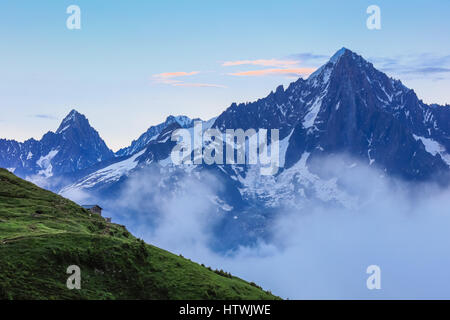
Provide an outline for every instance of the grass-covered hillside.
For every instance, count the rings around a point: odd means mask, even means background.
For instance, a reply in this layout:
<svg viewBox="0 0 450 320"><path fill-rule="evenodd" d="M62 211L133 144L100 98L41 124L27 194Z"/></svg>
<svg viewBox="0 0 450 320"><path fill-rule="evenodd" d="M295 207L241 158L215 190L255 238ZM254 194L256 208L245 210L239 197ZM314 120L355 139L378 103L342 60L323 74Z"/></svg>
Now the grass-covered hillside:
<svg viewBox="0 0 450 320"><path fill-rule="evenodd" d="M215 271L145 243L135 238L122 226L106 222L102 217L93 214L70 201L18 178L4 169L0 169L0 299L276 299L276 297L254 285L223 272ZM69 265L78 265L81 270L81 290L70 290L65 286L69 275L66 271Z"/></svg>

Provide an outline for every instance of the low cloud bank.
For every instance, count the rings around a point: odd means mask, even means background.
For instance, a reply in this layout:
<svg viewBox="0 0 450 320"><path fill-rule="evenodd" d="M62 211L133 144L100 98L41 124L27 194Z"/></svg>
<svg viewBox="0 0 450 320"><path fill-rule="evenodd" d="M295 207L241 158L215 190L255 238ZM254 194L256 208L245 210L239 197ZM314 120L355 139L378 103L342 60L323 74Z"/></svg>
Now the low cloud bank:
<svg viewBox="0 0 450 320"><path fill-rule="evenodd" d="M213 176L181 180L179 189L168 192L165 188L165 180L153 170L130 179L116 205L118 209L111 212L113 219L128 226L133 233L150 243L204 264L226 270L249 281L253 281L283 298L298 299L409 299L415 298L432 299L450 298L450 209L450 191L431 184L416 186L384 177L382 172L365 166L345 157L332 157L320 162L320 175L327 177L338 176L340 188L359 199L355 208L349 209L313 201L303 203L302 209L282 208L270 226L270 241L261 239L256 246L242 247L227 254L218 254L209 248L214 237L213 228L222 217L217 214L212 200L222 186ZM368 265L378 265L381 269L381 290L368 290L366 285ZM124 215L120 208L132 206L133 214Z"/></svg>

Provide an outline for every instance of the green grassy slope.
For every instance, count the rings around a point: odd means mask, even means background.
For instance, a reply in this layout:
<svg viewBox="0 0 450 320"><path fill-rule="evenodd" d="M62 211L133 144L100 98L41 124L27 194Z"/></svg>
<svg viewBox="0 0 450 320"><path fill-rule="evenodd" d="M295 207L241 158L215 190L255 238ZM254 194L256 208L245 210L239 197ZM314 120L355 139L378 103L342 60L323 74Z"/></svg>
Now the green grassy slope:
<svg viewBox="0 0 450 320"><path fill-rule="evenodd" d="M0 169L0 299L276 299L276 297L254 285L224 273L216 272L181 257L147 244L133 236L122 226L107 222L99 216L92 214L70 201L18 178L4 169ZM81 269L81 290L68 290L65 282L69 276L66 272L68 265L78 265Z"/></svg>

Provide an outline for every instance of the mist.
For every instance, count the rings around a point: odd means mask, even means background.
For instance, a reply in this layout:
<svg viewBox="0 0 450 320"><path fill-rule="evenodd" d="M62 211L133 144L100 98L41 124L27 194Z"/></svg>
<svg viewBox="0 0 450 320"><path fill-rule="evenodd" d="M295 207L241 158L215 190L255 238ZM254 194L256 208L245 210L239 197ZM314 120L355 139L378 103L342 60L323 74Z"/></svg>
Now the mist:
<svg viewBox="0 0 450 320"><path fill-rule="evenodd" d="M320 177L338 177L338 185L356 200L352 207L327 204L319 201L299 199L300 206L279 208L274 221L268 225L270 238L258 239L256 245L242 246L226 253L217 253L210 248L214 237L213 229L223 217L218 213L212 200L222 188L220 181L211 175L185 177L180 179L177 190L167 191L164 178L154 169L129 178L123 192L114 205L115 209L104 214L113 217L113 221L126 225L132 233L149 243L214 268L223 269L248 281L253 281L283 298L296 299L450 299L450 209L450 190L433 184L412 184L399 180L387 178L382 170L362 164L345 156L334 156L309 164ZM381 270L381 290L369 290L366 286L367 275L366 270L369 265L378 265ZM71 199L80 201L86 194L70 194Z"/></svg>

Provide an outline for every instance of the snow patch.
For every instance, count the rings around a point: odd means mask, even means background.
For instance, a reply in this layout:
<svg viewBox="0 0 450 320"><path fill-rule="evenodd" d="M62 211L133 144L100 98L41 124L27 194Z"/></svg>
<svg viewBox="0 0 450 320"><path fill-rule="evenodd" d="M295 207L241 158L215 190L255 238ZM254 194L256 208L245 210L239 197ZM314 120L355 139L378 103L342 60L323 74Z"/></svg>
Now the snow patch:
<svg viewBox="0 0 450 320"><path fill-rule="evenodd" d="M413 135L414 137L417 141L421 141L425 147L426 151L434 156L438 155L439 154L444 161L449 167L450 165L450 154L446 153L446 148L433 139L423 137L415 135Z"/></svg>
<svg viewBox="0 0 450 320"><path fill-rule="evenodd" d="M289 145L289 141L292 135L294 130L292 130L290 134L286 137L283 139L279 141L279 164L280 168L283 168L285 164L286 153Z"/></svg>
<svg viewBox="0 0 450 320"><path fill-rule="evenodd" d="M335 201L347 208L352 208L356 205L357 200L339 189L336 178L325 180L310 172L306 163L311 153L304 153L299 161L292 167L282 172L277 176L261 176L256 166L251 166L244 176L238 175L238 179L242 186L239 190L244 199L257 199L264 202L267 207L289 206L295 208L301 208L303 204L302 199L307 202L310 195L324 202Z"/></svg>
<svg viewBox="0 0 450 320"><path fill-rule="evenodd" d="M313 126L320 110L322 103L322 101L327 92L326 90L325 93L321 96L316 99L312 105L309 111L305 116L303 122L303 127L307 129Z"/></svg>
<svg viewBox="0 0 450 320"><path fill-rule="evenodd" d="M138 164L137 158L141 156L145 151L145 149L127 159L113 164L109 166L99 170L89 175L85 178L75 184L65 188L61 192L61 194L70 190L79 189L83 189L92 187L98 183L102 182L103 183L113 182L119 180L122 176L127 174L137 166Z"/></svg>
<svg viewBox="0 0 450 320"><path fill-rule="evenodd" d="M53 174L52 170L53 170L51 162L54 157L58 154L59 150L52 150L45 156L41 156L36 162L36 164L43 170L38 171L38 174L46 177L47 178L48 178L54 175Z"/></svg>

